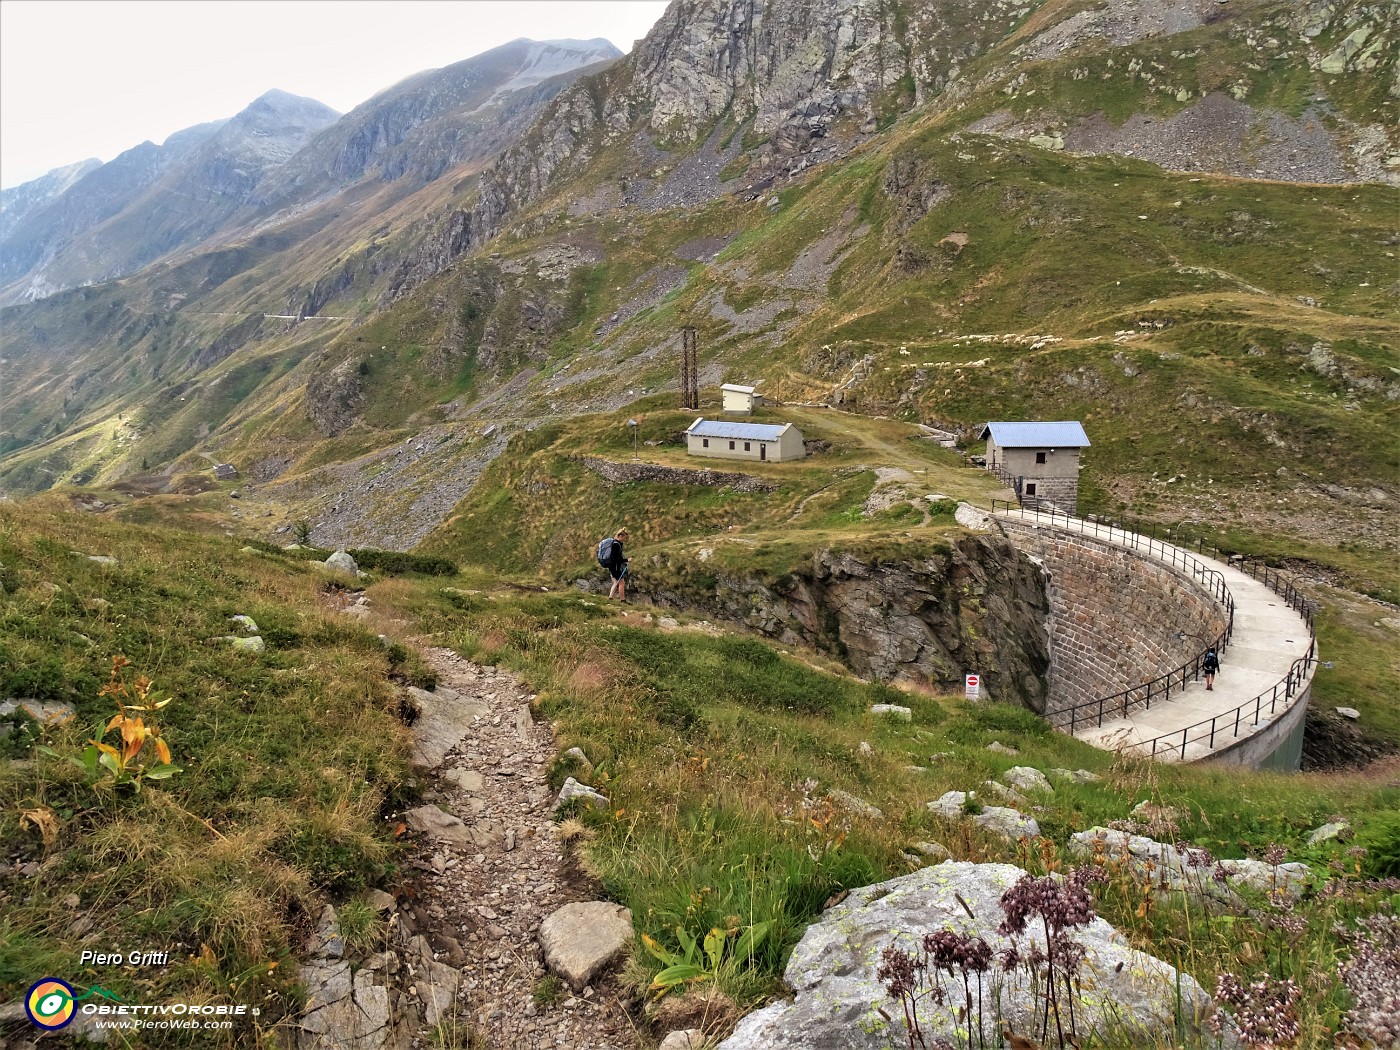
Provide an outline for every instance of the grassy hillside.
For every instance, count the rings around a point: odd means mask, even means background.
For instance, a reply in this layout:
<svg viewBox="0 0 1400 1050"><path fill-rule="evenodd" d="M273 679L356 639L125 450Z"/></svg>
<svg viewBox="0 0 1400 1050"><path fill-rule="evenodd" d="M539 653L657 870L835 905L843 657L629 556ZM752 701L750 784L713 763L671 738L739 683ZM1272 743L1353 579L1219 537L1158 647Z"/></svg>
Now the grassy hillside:
<svg viewBox="0 0 1400 1050"><path fill-rule="evenodd" d="M395 849L379 813L406 791L404 742L392 677L425 679L416 659L323 608L318 598L328 580L314 569L239 550L238 544L155 527L136 528L72 509L58 497L24 505L0 504L0 695L73 706L76 716L51 728L30 722L0 741L0 849L16 862L0 887L0 998L13 1002L43 972L106 988L129 1001L234 999L261 1007L260 1027L271 1032L298 1004L299 991L289 961L324 905L392 873ZM132 769L149 768L140 789L78 766L88 739L121 740L102 728L119 709L107 686L122 683L127 705L136 703L139 679L152 682L145 725L157 728L179 773L157 780L162 762L153 739L133 758ZM79 952L94 941L125 950L171 951L169 966L150 969L77 967ZM233 615L252 616L267 647L259 653L232 648Z"/></svg>
<svg viewBox="0 0 1400 1050"><path fill-rule="evenodd" d="M957 697L899 694L846 679L812 654L784 652L695 623L663 631L649 609L624 610L585 595L525 593L481 582L473 589L386 593L384 599L468 656L517 669L539 693L538 706L555 723L559 748L580 747L596 768L590 773L564 757L551 778L584 777L609 795L612 807L568 826L583 864L635 915L638 927L674 951L687 933L771 923L769 939L750 965L720 970L719 986L743 1006L773 992L784 953L829 897L845 888L907 872L912 844L934 838L960 859L1013 861L1037 871L1062 870L1069 862L1062 844L1071 831L1124 819L1138 802L1151 801L1169 814L1155 834L1208 849L1217 857L1256 856L1272 844L1324 871L1334 861L1335 894L1308 898L1293 911L1300 932L1283 935L1263 914L1246 935L1236 918L1171 901L1151 902L1113 867L1099 906L1135 945L1172 961L1212 987L1215 973L1290 976L1304 986L1302 1046L1325 1045L1350 1004L1335 975L1344 950L1331 925L1395 905L1393 889L1367 878L1392 871L1397 787L1368 778L1259 774L1191 767L1152 767L1119 760L1054 732L1024 710L967 704ZM971 788L1017 764L1087 769L1104 777L1097 783L1056 782L1055 795L1036 799L1044 841L1029 849L932 816L923 804L948 790ZM1367 854L1347 853L1348 845L1305 846L1309 830L1341 814L1354 821ZM866 705L890 700L913 708L910 723L872 717ZM661 965L639 952L629 973L644 985ZM845 792L880 809L882 817L863 815L831 792ZM994 739L1019 751L1013 758L985 750Z"/></svg>

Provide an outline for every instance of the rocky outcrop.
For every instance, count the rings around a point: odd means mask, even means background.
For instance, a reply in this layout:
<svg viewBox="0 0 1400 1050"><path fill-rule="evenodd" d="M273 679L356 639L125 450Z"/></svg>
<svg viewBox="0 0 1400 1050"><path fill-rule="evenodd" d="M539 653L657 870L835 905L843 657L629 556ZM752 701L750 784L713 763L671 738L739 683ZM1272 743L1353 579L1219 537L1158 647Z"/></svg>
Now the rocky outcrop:
<svg viewBox="0 0 1400 1050"><path fill-rule="evenodd" d="M874 131L880 119L926 101L958 77L961 66L1004 38L1020 16L1013 4L982 8L947 0L901 8L850 0L763 4L730 0L682 0L673 4L627 58L597 77L586 77L554 99L534 126L483 175L476 203L451 215L423 248L401 266L386 297L403 295L500 230L506 216L537 200L564 176L580 172L604 147L632 138L639 154L652 158L656 141L707 141L722 118L745 124L764 142L754 149L752 172L763 177L806 167L794 159L843 126Z"/></svg>
<svg viewBox="0 0 1400 1050"><path fill-rule="evenodd" d="M646 593L657 604L699 610L702 615L736 621L787 644L807 644L834 654L863 677L947 689L961 686L964 673L981 671L985 696L1044 711L1048 689L1049 651L1045 620L1048 608L1043 578L1038 567L1000 536L963 534L923 547L913 541L894 552L863 552L859 549L821 549L783 575L771 577L719 568L712 548L654 556L644 579L660 581Z"/></svg>
<svg viewBox="0 0 1400 1050"><path fill-rule="evenodd" d="M982 936L995 953L1011 945L1011 939L995 932L1005 916L1000 897L1026 873L1013 865L946 862L900 878L857 889L808 928L791 957L783 977L795 995L746 1016L720 1050L774 1050L791 1047L891 1050L909 1045L902 1010L876 976L884 948L910 949L926 934L945 929ZM1211 1000L1195 980L1160 959L1129 947L1124 936L1100 917L1069 933L1086 948L1075 1012L1080 1032L1111 1033L1110 1045L1148 1045L1164 1031L1184 1032L1188 1042L1209 1036L1205 1023L1211 1011ZM1022 967L972 984L974 1031L980 1021L989 1046L1005 1021L1018 1034L1039 1030L1034 1018L1038 997ZM960 975L937 974L948 1000L945 1005L920 1004L920 1022L926 1038L966 1039L966 1021L956 1013L966 1000ZM1031 924L1021 948L1045 943Z"/></svg>

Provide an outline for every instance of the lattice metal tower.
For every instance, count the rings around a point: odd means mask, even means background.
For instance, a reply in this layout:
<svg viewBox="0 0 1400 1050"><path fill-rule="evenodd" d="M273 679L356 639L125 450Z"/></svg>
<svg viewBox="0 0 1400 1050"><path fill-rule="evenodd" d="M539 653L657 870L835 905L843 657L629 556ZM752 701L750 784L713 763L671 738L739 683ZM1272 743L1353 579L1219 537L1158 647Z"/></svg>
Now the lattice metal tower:
<svg viewBox="0 0 1400 1050"><path fill-rule="evenodd" d="M699 410L697 333L695 328L687 326L682 329L681 388L683 408Z"/></svg>

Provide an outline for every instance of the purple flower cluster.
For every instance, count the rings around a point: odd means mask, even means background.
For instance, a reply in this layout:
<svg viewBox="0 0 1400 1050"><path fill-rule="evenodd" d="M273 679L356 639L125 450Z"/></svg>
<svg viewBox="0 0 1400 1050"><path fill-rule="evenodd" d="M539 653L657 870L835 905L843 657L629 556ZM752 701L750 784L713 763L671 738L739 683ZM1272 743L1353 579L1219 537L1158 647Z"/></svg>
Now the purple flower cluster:
<svg viewBox="0 0 1400 1050"><path fill-rule="evenodd" d="M1094 883L1107 881L1107 874L1099 866L1073 867L1066 878L1024 876L999 899L1006 917L996 930L1004 936L1022 935L1036 918L1046 941L1043 947L1033 940L1026 949L1014 944L1002 952L998 960L1004 972L1022 964L1035 982L1044 982L1043 1013L1041 1017L1041 1040L1047 1039L1052 1016L1060 1047L1071 1045L1075 1035L1075 1002L1078 996L1078 974L1087 950L1066 931L1091 923L1098 915L1089 887Z"/></svg>
<svg viewBox="0 0 1400 1050"><path fill-rule="evenodd" d="M1353 955L1340 969L1340 977L1355 999L1355 1005L1346 1017L1347 1028L1353 1033L1381 1047L1400 1046L1400 919L1393 915L1376 915L1362 921L1356 937Z"/></svg>
<svg viewBox="0 0 1400 1050"><path fill-rule="evenodd" d="M1299 1036L1301 1028L1297 1009L1302 990L1290 979L1280 981L1266 976L1258 981L1247 984L1234 974L1226 972L1218 976L1214 996L1219 1006L1211 1019L1211 1025L1216 1034L1224 1031L1231 1014L1242 1041L1247 1045L1269 1048L1281 1048L1291 1046Z"/></svg>
<svg viewBox="0 0 1400 1050"><path fill-rule="evenodd" d="M926 1047L935 1050L946 1041L940 1039L928 1044L919 1023L918 1004L925 999L939 1006L947 1001L947 996L934 972L942 971L952 976L960 975L964 988L964 1002L960 1011L968 1027L968 1047L973 1046L975 1016L977 1045L986 1046L986 1035L981 1025L982 975L991 968L994 954L990 945L981 937L946 928L924 935L919 955L893 947L884 949L876 975L892 998L899 999L904 1011L910 1049ZM975 997L971 986L973 974L978 982Z"/></svg>

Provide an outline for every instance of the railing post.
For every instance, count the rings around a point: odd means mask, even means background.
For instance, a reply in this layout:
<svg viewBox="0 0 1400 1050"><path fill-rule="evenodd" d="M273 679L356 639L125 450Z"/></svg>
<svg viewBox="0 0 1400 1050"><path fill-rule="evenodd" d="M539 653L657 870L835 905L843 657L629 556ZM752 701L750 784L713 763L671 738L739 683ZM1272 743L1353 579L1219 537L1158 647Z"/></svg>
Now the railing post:
<svg viewBox="0 0 1400 1050"><path fill-rule="evenodd" d="M1214 748L1214 740L1216 728L1216 718L1213 717L1211 721L1211 726L1209 746L1212 751Z"/></svg>
<svg viewBox="0 0 1400 1050"><path fill-rule="evenodd" d="M1241 708L1237 707L1235 714L1234 737L1238 737L1239 733L1239 727Z"/></svg>
<svg viewBox="0 0 1400 1050"><path fill-rule="evenodd" d="M1188 728L1183 729L1182 733L1181 756L1182 761L1184 764L1186 752Z"/></svg>

